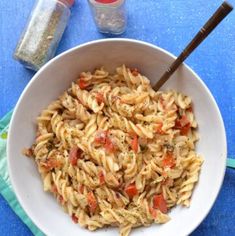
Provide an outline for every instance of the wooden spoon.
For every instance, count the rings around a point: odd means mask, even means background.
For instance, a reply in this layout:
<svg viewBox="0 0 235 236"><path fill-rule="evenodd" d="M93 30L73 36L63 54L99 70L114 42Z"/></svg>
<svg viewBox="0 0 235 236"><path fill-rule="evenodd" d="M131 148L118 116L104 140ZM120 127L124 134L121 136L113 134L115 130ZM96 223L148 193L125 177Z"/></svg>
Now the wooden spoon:
<svg viewBox="0 0 235 236"><path fill-rule="evenodd" d="M154 91L158 91L161 86L165 83L181 64L194 50L194 49L198 47L201 43L216 27L233 9L233 6L229 4L229 3L225 1L220 6L212 16L201 29L196 35L182 52L177 58L170 66L167 70L153 87Z"/></svg>

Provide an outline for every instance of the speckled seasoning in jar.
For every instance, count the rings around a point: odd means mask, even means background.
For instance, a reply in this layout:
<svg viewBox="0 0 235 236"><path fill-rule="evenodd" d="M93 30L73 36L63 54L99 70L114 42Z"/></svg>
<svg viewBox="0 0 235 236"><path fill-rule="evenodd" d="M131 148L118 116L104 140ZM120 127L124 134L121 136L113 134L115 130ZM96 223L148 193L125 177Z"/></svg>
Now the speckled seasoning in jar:
<svg viewBox="0 0 235 236"><path fill-rule="evenodd" d="M57 47L60 41L68 22L70 15L70 7L74 4L74 0L38 0L32 12L27 25L17 45L16 49L14 53L14 58L28 68L36 71L40 69L44 64L54 57Z"/></svg>
<svg viewBox="0 0 235 236"><path fill-rule="evenodd" d="M126 19L125 0L87 0L89 1L92 12L94 19L94 20L99 31L103 33L114 34L121 34L125 31L126 25Z"/></svg>

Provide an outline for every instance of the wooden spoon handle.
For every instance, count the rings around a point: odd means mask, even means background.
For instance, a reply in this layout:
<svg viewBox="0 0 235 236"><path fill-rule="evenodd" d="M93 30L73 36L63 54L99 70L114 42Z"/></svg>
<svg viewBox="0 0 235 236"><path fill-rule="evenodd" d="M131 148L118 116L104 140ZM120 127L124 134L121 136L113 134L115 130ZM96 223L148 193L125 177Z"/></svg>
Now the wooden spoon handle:
<svg viewBox="0 0 235 236"><path fill-rule="evenodd" d="M201 43L216 27L232 10L233 8L229 3L225 1L221 5L212 16L200 30L192 40L183 51L171 65L158 81L153 87L153 88L156 92L169 78L181 64L194 50L197 46L201 44Z"/></svg>

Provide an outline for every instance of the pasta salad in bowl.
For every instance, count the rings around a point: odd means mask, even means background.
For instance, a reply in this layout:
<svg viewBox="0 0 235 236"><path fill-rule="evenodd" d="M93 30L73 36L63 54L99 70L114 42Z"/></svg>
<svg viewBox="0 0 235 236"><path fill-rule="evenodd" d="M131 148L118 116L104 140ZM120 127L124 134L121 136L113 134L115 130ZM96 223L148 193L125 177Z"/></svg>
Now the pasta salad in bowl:
<svg viewBox="0 0 235 236"><path fill-rule="evenodd" d="M12 183L19 201L37 226L47 235L75 235L79 233L86 235L113 235L117 226L121 236L140 235L143 231L147 236L156 233L163 235L171 235L176 229L179 235L189 234L204 218L212 207L222 183L225 169L226 151L226 141L223 123L219 110L210 92L196 74L185 65L174 74L161 91L155 92L151 86L157 79L174 57L163 50L152 45L133 40L113 39L92 42L72 49L51 61L38 72L24 91L17 105L10 127L8 149L8 164ZM207 185L213 180L214 185ZM19 134L24 137L19 139Z"/></svg>

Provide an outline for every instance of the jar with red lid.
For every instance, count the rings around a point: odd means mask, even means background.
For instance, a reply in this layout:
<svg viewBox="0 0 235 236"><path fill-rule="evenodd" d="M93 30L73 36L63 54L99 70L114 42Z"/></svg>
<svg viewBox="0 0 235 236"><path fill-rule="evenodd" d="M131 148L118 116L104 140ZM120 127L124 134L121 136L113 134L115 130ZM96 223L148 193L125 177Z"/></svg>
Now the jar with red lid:
<svg viewBox="0 0 235 236"><path fill-rule="evenodd" d="M36 3L34 8L31 13L30 17L26 26L21 36L14 53L14 58L28 68L36 71L41 68L44 64L54 57L56 50L61 39L68 22L70 15L70 7L74 4L74 0L38 0Z"/></svg>
<svg viewBox="0 0 235 236"><path fill-rule="evenodd" d="M126 27L126 23L127 19L125 7L125 0L88 0L89 3L91 8L95 23L99 31L103 33L114 34L121 34L125 31Z"/></svg>

